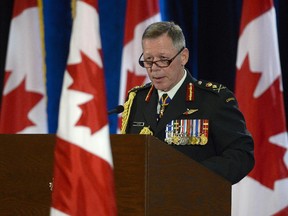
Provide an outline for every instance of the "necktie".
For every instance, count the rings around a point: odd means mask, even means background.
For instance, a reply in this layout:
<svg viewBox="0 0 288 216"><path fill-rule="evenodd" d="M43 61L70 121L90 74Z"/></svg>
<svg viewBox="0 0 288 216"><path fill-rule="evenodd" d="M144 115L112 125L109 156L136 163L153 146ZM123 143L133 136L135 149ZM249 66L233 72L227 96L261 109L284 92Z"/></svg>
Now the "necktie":
<svg viewBox="0 0 288 216"><path fill-rule="evenodd" d="M169 94L164 93L166 94L163 94L159 101L160 107L159 115L159 119L161 119L163 116L164 112L166 108L170 102L171 100L169 96L167 95Z"/></svg>

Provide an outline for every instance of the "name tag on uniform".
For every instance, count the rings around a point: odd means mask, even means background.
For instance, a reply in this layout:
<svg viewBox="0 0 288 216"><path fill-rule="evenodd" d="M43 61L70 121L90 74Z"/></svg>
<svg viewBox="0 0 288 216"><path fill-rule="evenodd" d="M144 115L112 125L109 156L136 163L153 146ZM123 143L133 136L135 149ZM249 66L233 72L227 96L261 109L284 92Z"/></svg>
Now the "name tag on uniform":
<svg viewBox="0 0 288 216"><path fill-rule="evenodd" d="M139 127L143 127L144 126L144 122L134 122L133 121L132 126Z"/></svg>

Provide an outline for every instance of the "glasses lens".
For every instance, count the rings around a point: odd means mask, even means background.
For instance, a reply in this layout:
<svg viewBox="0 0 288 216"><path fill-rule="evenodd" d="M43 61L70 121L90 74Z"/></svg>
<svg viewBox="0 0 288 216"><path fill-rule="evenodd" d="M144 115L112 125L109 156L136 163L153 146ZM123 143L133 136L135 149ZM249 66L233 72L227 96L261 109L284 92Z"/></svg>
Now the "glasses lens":
<svg viewBox="0 0 288 216"><path fill-rule="evenodd" d="M143 55L143 52L139 58L139 62L140 66L146 68L151 68L155 63L158 67L163 68L168 67L175 58L183 51L185 47L183 47L183 48L179 50L179 51L174 57L169 60L165 60L151 61L146 61L140 60Z"/></svg>
<svg viewBox="0 0 288 216"><path fill-rule="evenodd" d="M170 61L168 60L160 60L156 62L154 63L156 63L158 67L168 67L170 65Z"/></svg>
<svg viewBox="0 0 288 216"><path fill-rule="evenodd" d="M151 68L153 64L153 62L151 61L144 61L144 67L147 68Z"/></svg>
<svg viewBox="0 0 288 216"><path fill-rule="evenodd" d="M157 61L139 61L140 66L147 68L151 68L153 65L154 64L158 65L157 66L162 68L167 67L170 65L170 61L168 60L161 60Z"/></svg>

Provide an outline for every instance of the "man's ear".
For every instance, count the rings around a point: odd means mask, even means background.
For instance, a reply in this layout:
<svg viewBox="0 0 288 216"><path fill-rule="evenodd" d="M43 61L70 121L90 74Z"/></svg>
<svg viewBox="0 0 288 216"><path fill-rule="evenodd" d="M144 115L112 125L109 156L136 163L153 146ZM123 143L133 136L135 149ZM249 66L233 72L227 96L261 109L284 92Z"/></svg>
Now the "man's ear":
<svg viewBox="0 0 288 216"><path fill-rule="evenodd" d="M181 63L183 66L186 65L187 61L188 63L189 57L189 50L187 48L183 48L185 49L181 52Z"/></svg>

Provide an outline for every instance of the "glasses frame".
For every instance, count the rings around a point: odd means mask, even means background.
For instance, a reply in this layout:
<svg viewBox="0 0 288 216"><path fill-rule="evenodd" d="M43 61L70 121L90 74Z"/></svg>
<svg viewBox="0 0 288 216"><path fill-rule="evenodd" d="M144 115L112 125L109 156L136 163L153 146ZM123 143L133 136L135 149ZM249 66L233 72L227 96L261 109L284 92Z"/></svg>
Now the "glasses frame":
<svg viewBox="0 0 288 216"><path fill-rule="evenodd" d="M140 60L143 55L143 52L140 56L138 62L141 67L146 68L152 68L154 63L157 67L161 68L165 68L170 66L170 65L173 61L185 48L186 47L182 47L176 55L170 59L166 60L149 61L141 60ZM166 66L161 66L157 64L157 62L161 62L162 61L167 61L168 63L168 65ZM151 67L145 67L144 63L146 62L150 62L151 63Z"/></svg>

